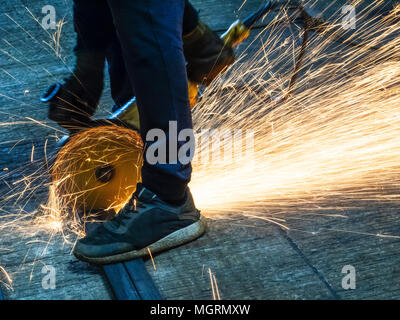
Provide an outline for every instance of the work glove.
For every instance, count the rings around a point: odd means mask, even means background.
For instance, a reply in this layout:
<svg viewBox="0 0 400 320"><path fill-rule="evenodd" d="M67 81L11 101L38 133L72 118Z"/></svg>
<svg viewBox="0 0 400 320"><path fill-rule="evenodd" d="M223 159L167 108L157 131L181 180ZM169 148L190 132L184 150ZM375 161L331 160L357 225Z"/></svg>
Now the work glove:
<svg viewBox="0 0 400 320"><path fill-rule="evenodd" d="M52 120L56 122L61 126L67 129L72 133L78 131L83 127L87 127L96 109L102 92L103 86L105 55L100 53L86 52L76 52L77 61L73 73L61 83L54 84L47 89L41 97L41 101L45 102L49 102L49 108L48 117Z"/></svg>
<svg viewBox="0 0 400 320"><path fill-rule="evenodd" d="M209 85L221 72L225 71L227 67L233 63L235 58L232 48L224 44L220 37L205 24L200 21L196 28L188 34L183 36L183 45L184 53L187 63L187 71L188 79L193 82L198 84Z"/></svg>

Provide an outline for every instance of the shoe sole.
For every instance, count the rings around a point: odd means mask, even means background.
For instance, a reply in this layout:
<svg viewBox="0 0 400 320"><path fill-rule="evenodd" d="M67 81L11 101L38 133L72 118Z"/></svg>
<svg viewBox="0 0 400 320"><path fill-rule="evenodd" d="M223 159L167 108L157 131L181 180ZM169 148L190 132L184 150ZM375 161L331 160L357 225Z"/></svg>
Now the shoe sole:
<svg viewBox="0 0 400 320"><path fill-rule="evenodd" d="M206 230L206 223L205 218L201 216L199 221L195 222L184 228L178 230L153 243L146 247L139 250L135 250L110 256L102 257L88 257L75 252L74 255L79 259L88 263L101 265L122 262L149 255L149 249L152 254L176 247L192 241L204 234Z"/></svg>

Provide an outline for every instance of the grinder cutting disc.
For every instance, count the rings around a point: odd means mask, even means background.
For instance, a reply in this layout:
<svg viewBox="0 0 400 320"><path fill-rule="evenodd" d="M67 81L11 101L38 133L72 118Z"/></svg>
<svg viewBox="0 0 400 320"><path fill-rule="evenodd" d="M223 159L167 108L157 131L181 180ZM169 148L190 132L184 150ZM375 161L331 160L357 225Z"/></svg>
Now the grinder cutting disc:
<svg viewBox="0 0 400 320"><path fill-rule="evenodd" d="M58 153L52 172L52 178L58 198L64 206L82 209L86 212L93 210L112 209L118 212L130 198L136 188L136 184L140 179L140 171L142 164L143 143L138 132L127 128L115 125L108 125L91 128L72 136L66 145L62 147Z"/></svg>

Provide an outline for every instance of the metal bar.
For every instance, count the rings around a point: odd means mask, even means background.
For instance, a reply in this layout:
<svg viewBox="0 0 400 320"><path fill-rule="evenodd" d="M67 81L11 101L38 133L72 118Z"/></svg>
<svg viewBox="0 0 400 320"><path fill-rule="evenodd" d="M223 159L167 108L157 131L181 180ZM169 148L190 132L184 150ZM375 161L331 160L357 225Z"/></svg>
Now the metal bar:
<svg viewBox="0 0 400 320"><path fill-rule="evenodd" d="M111 286L116 298L119 300L141 300L140 296L136 289L136 288L124 266L121 262L116 264L112 264L103 266L104 272Z"/></svg>
<svg viewBox="0 0 400 320"><path fill-rule="evenodd" d="M103 266L103 270L110 284L115 296L119 300L162 300L163 298L146 269L142 259L138 258L127 262L105 265Z"/></svg>
<svg viewBox="0 0 400 320"><path fill-rule="evenodd" d="M136 259L123 263L142 300L163 300L163 298L146 269L145 265L142 259Z"/></svg>
<svg viewBox="0 0 400 320"><path fill-rule="evenodd" d="M126 269L122 263L114 263L116 264L103 265L102 268L106 277L108 280L116 299L121 300L141 300L140 296ZM89 222L85 224L86 233L96 227L97 224L102 222Z"/></svg>
<svg viewBox="0 0 400 320"><path fill-rule="evenodd" d="M138 258L127 262L110 264L102 266L105 276L106 276L115 295L116 299L121 300L161 300L163 299L160 293L146 269L142 258ZM86 223L85 226L86 231L87 231L95 227L96 223Z"/></svg>

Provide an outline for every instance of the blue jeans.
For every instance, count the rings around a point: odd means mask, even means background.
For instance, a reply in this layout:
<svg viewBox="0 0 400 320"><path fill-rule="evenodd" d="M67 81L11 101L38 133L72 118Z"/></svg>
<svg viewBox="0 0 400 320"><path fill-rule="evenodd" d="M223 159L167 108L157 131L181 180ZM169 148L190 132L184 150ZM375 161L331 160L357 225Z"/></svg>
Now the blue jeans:
<svg viewBox="0 0 400 320"><path fill-rule="evenodd" d="M192 121L188 98L186 71L182 40L182 26L185 4L185 0L107 0L108 7L101 1L86 1L75 1L75 9L74 14L84 25L85 34L78 27L78 48L87 47L103 50L109 63L112 92L114 100L129 98L130 93L135 93L139 109L142 140L146 143L146 136L148 131L155 128L161 129L168 135L169 121L177 121L178 132L183 129L192 128ZM142 171L142 184L164 200L174 202L182 199L191 175L191 165L178 163L174 164L158 164L152 165L147 162L145 156ZM80 18L82 14L83 7L102 20ZM83 41L79 44L79 35ZM93 5L98 7L93 12ZM178 143L178 148L184 143ZM91 10L87 7L92 4Z"/></svg>
<svg viewBox="0 0 400 320"><path fill-rule="evenodd" d="M130 82L124 61L122 57L121 47L114 26L111 13L106 0L74 0L74 15L73 13L75 31L77 35L76 45L74 49L75 52L83 51L96 53L97 55L102 54L108 63L108 69L110 80L111 94L117 108L123 105L132 98L135 94L133 87ZM185 0L185 5L182 30L184 34L190 33L198 24L199 20L198 13L188 0Z"/></svg>

